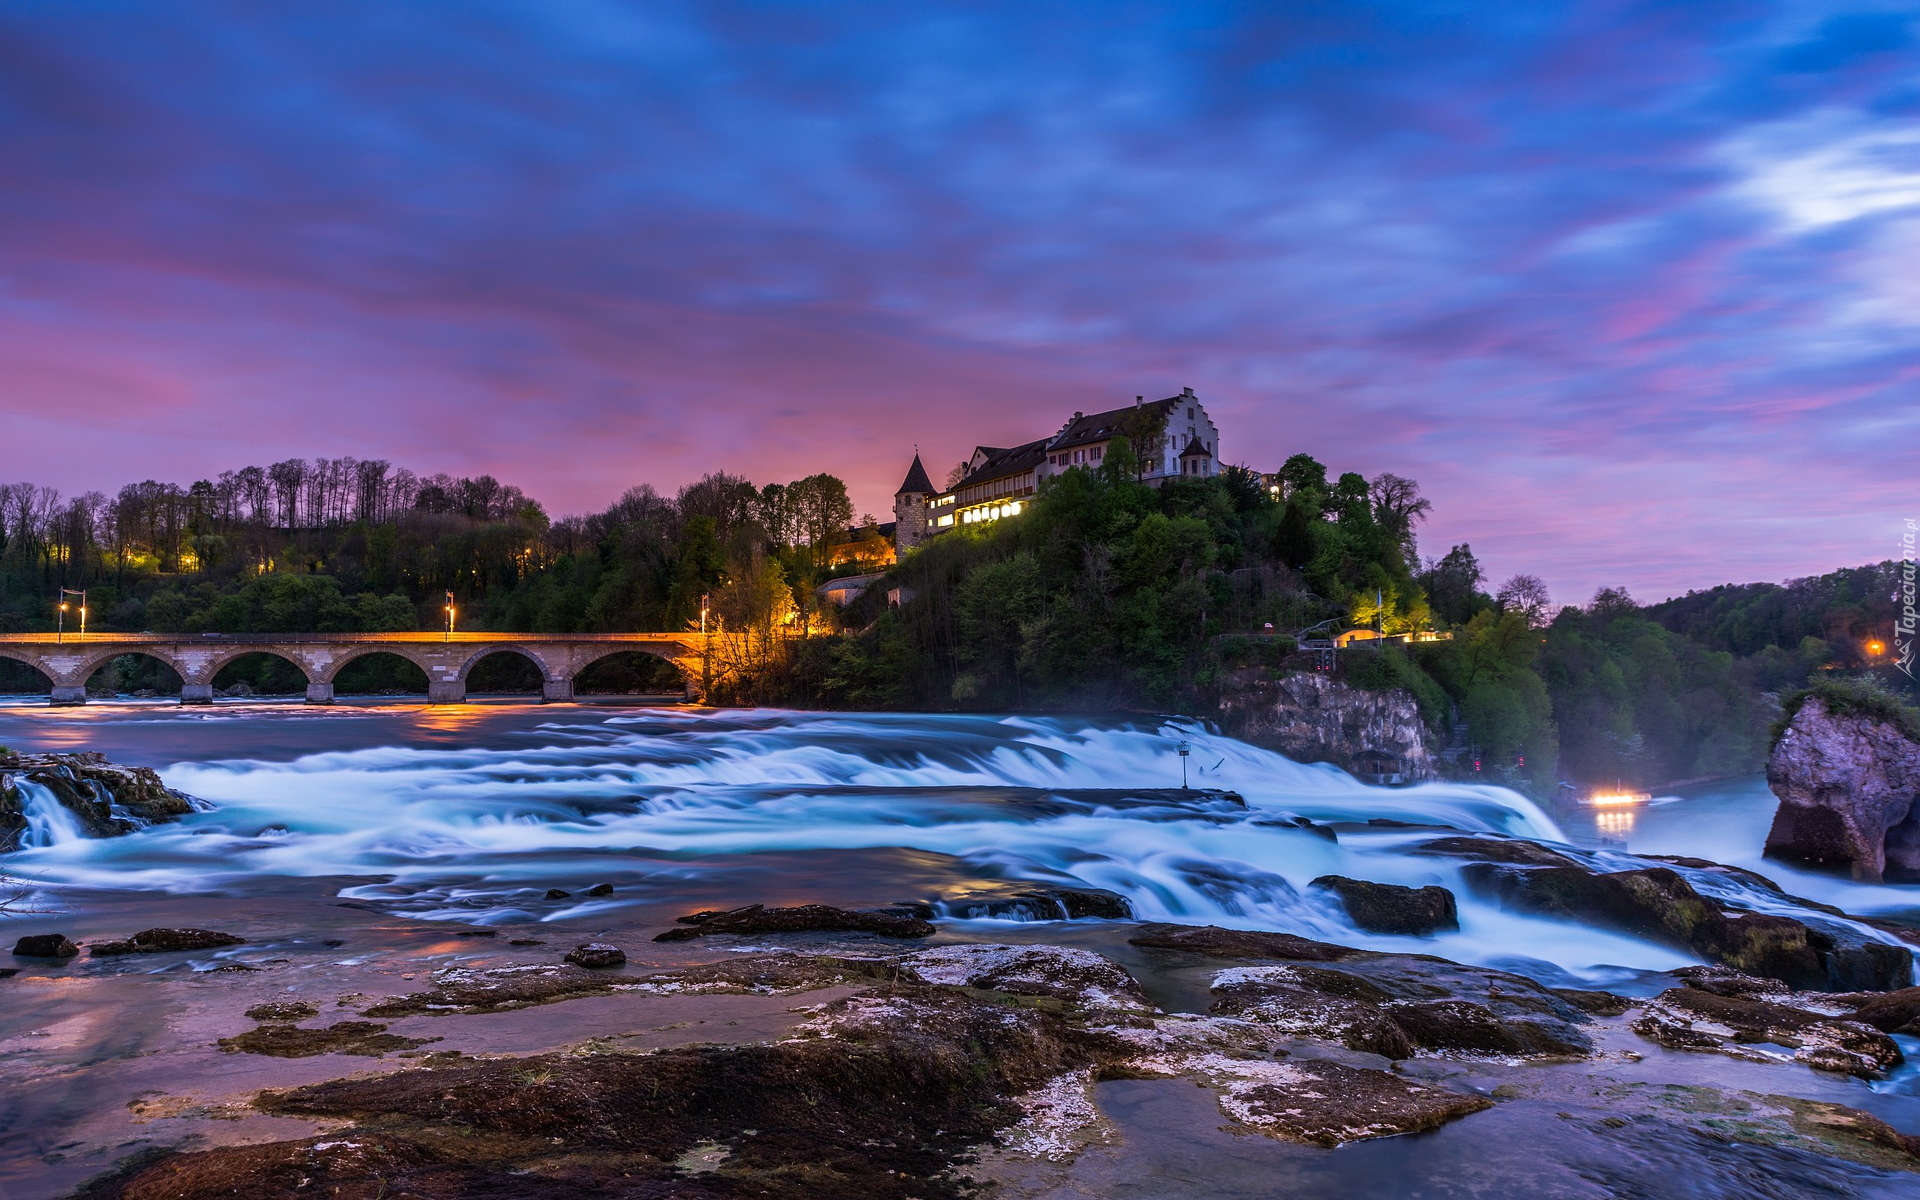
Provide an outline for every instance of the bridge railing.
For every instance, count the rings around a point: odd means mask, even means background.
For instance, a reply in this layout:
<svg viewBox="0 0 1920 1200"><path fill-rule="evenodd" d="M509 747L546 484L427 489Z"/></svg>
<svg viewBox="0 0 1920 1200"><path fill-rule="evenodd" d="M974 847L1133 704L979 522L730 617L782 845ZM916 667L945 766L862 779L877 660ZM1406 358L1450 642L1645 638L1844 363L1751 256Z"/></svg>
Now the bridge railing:
<svg viewBox="0 0 1920 1200"><path fill-rule="evenodd" d="M0 634L0 644L65 645L203 644L216 645L258 644L471 643L513 642L554 643L600 642L609 643L670 641L685 644L698 644L703 635L697 632L617 633L521 633L473 631L421 631L365 633L112 633L90 632L84 635L69 631L63 634L47 633Z"/></svg>

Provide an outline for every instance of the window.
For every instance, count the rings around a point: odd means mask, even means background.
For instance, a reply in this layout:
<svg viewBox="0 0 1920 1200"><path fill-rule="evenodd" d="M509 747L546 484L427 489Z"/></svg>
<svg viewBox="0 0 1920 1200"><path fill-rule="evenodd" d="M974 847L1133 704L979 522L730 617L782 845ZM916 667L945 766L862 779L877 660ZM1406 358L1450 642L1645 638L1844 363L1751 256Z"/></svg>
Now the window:
<svg viewBox="0 0 1920 1200"><path fill-rule="evenodd" d="M1189 406L1186 414L1189 421L1195 420L1195 407Z"/></svg>
<svg viewBox="0 0 1920 1200"><path fill-rule="evenodd" d="M1091 459L1096 462L1102 460L1104 447L1095 447L1091 452Z"/></svg>

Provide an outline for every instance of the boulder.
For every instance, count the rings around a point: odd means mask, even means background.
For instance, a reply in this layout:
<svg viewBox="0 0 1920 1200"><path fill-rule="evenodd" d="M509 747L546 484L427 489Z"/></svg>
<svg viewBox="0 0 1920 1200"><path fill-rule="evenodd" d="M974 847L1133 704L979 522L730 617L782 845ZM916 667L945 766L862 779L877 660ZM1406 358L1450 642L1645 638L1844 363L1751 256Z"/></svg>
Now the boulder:
<svg viewBox="0 0 1920 1200"><path fill-rule="evenodd" d="M21 794L14 781L21 778L47 788L61 805L71 811L88 837L120 836L150 824L173 821L195 810L198 801L165 785L151 768L114 765L97 752L18 754L0 750L0 852L15 850L26 827Z"/></svg>
<svg viewBox="0 0 1920 1200"><path fill-rule="evenodd" d="M67 959L79 954L80 947L61 934L26 935L18 939L12 952L17 957L56 959Z"/></svg>
<svg viewBox="0 0 1920 1200"><path fill-rule="evenodd" d="M767 908L758 904L727 911L709 911L678 918L684 927L670 930L653 938L657 942L678 942L716 934L759 934L828 931L866 932L888 937L921 938L935 933L934 925L921 918L871 910L847 910L825 905Z"/></svg>
<svg viewBox="0 0 1920 1200"><path fill-rule="evenodd" d="M142 931L125 940L89 944L88 948L93 957L212 949L246 943L245 938L221 932L193 929L157 928Z"/></svg>
<svg viewBox="0 0 1920 1200"><path fill-rule="evenodd" d="M940 906L951 916L961 919L993 918L1042 921L1094 918L1127 920L1134 916L1131 904L1124 896L1103 889L1051 887L989 892L975 892L944 899Z"/></svg>
<svg viewBox="0 0 1920 1200"><path fill-rule="evenodd" d="M1150 948L1182 950L1214 957L1290 960L1316 962L1334 961L1365 953L1359 950L1279 932L1232 930L1214 926L1187 926L1171 924L1150 924L1142 927L1140 933L1128 939L1130 944Z"/></svg>
<svg viewBox="0 0 1920 1200"><path fill-rule="evenodd" d="M1309 887L1326 889L1337 895L1356 928L1373 933L1427 936L1441 930L1454 930L1459 928L1455 898L1447 888L1433 885L1417 888L1366 881L1335 875L1326 875L1313 880Z"/></svg>
<svg viewBox="0 0 1920 1200"><path fill-rule="evenodd" d="M593 942L579 945L565 956L565 961L580 967L594 969L613 968L626 965L627 957L621 949L609 943Z"/></svg>
<svg viewBox="0 0 1920 1200"><path fill-rule="evenodd" d="M1531 866L1579 866L1575 859L1534 842L1518 839L1460 835L1436 838L1413 847L1408 853L1420 855L1469 858L1481 862Z"/></svg>
<svg viewBox="0 0 1920 1200"><path fill-rule="evenodd" d="M1920 1036L1920 987L1910 987L1874 996L1866 1000L1854 1012L1853 1019L1869 1025L1884 1032Z"/></svg>
<svg viewBox="0 0 1920 1200"><path fill-rule="evenodd" d="M1635 1031L1670 1048L1738 1053L1738 1047L1763 1043L1794 1049L1794 1059L1811 1067L1874 1079L1905 1060L1894 1040L1871 1025L1798 1006L1790 993L1739 988L1748 994L1730 994L1740 983L1723 977L1688 978L1688 985L1661 993L1634 1026Z"/></svg>
<svg viewBox="0 0 1920 1200"><path fill-rule="evenodd" d="M1864 881L1920 881L1920 742L1896 712L1876 712L1815 693L1804 698L1774 744L1767 766L1767 779L1780 803L1764 849L1767 856L1844 871Z"/></svg>
<svg viewBox="0 0 1920 1200"><path fill-rule="evenodd" d="M1603 873L1578 864L1533 867L1481 862L1462 868L1469 885L1514 910L1604 927L1681 948L1744 973L1775 979L1795 988L1843 991L1898 988L1912 982L1911 956L1904 948L1877 941L1838 923L1811 923L1779 915L1723 910L1718 903L1699 894L1680 874L1665 866Z"/></svg>

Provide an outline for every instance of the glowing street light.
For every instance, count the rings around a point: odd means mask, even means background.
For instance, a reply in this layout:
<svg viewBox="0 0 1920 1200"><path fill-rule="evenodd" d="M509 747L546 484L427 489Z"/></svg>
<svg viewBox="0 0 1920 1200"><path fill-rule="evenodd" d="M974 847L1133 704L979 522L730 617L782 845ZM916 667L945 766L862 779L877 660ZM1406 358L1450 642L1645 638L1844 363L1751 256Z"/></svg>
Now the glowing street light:
<svg viewBox="0 0 1920 1200"><path fill-rule="evenodd" d="M87 611L85 590L68 589L63 587L60 591L60 599L57 605L57 619L56 642L64 642L64 619L71 606L67 599L70 595L79 597L77 612L80 623L79 636L84 639L86 632Z"/></svg>
<svg viewBox="0 0 1920 1200"><path fill-rule="evenodd" d="M444 640L450 642L454 626L456 612L453 593L449 590L445 591L446 602L445 608L446 620L446 632Z"/></svg>

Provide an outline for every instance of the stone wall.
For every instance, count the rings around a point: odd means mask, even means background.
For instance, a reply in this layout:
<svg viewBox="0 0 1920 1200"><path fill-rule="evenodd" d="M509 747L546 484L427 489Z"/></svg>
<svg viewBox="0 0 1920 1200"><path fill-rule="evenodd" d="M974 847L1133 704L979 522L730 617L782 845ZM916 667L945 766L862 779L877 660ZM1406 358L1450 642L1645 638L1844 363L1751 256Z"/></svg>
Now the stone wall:
<svg viewBox="0 0 1920 1200"><path fill-rule="evenodd" d="M1405 690L1369 691L1353 687L1325 672L1300 672L1278 675L1269 668L1251 667L1231 671L1221 683L1217 719L1227 734L1304 762L1329 762L1351 768L1354 755L1373 749L1404 758L1411 778L1434 778L1434 739L1421 718L1414 696Z"/></svg>

